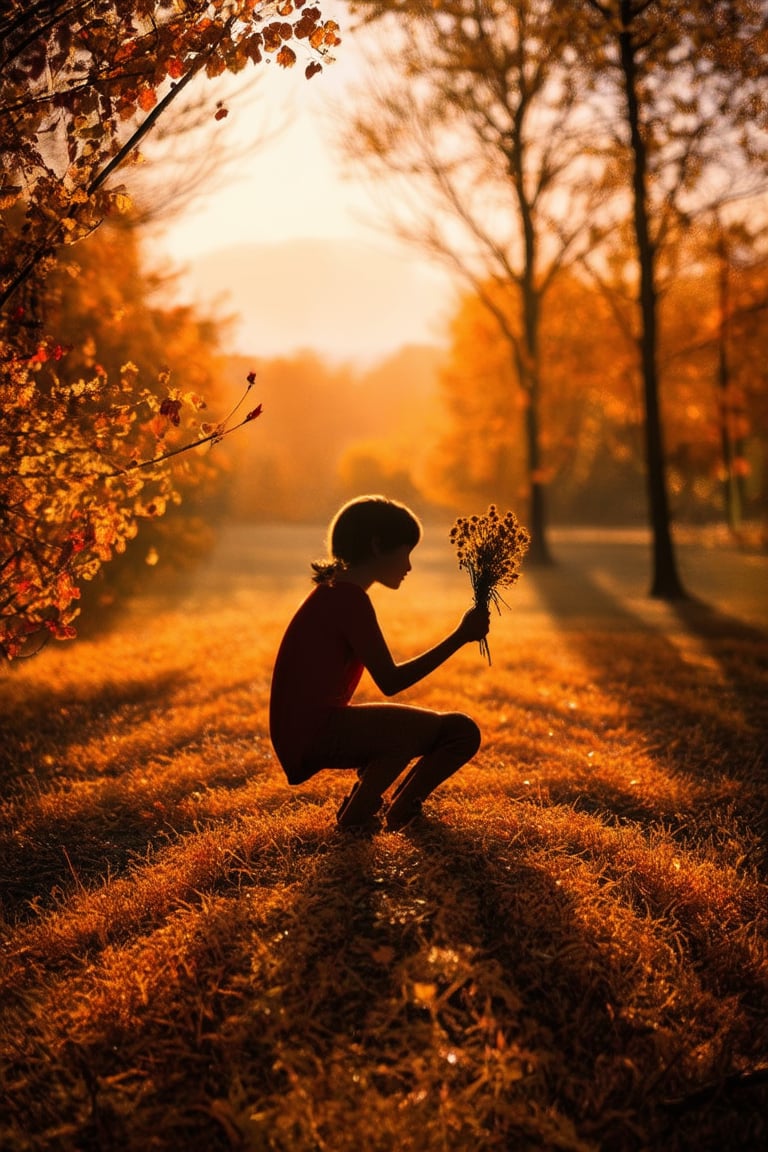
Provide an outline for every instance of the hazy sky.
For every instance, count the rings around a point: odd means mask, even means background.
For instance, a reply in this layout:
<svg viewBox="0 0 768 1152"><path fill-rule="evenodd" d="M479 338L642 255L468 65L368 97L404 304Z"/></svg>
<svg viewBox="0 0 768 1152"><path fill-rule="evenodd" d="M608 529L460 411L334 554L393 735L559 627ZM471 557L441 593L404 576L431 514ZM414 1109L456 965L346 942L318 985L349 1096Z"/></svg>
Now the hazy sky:
<svg viewBox="0 0 768 1152"><path fill-rule="evenodd" d="M342 38L335 61L308 82L303 74L308 58L287 71L272 62L248 70L247 80L257 79L246 94L226 103L230 114L219 125L213 118L213 105L231 81L210 81L211 131L222 131L238 159L219 186L176 218L164 222L156 243L177 268L187 269L181 290L203 306L208 299L222 299L240 317L230 343L234 352L274 354L307 346L334 358L374 359L406 343L435 342L454 297L447 275L412 247L405 247L373 224L375 204L363 181L342 180L339 155L332 145L338 106L347 103L350 81L364 77L367 69L357 38L344 32L349 25L347 6L338 0L321 0L323 15L339 22ZM253 244L281 244L293 242L293 251L256 261L247 253L238 261L238 253ZM297 272L296 241L356 241L360 251L340 244L337 257L313 243L300 246L305 259ZM272 134L256 148L246 146L270 130ZM298 288L311 295L297 308ZM217 261L205 257L226 250Z"/></svg>

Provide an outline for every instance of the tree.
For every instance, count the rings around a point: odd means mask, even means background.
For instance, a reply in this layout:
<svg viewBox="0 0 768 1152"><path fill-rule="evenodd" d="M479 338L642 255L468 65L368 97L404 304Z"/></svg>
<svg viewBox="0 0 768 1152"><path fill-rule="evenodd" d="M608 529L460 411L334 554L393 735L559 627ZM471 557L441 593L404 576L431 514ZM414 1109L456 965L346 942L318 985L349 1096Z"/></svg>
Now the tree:
<svg viewBox="0 0 768 1152"><path fill-rule="evenodd" d="M167 364L156 367L151 379L130 358L108 375L95 348L87 372L64 330L52 328L58 306L51 271L109 215L130 210L128 191L112 179L136 157L141 142L197 76L236 72L271 55L282 68L295 64L299 45L306 45L308 78L321 69L320 61L338 41L337 25L303 0L186 0L182 5L168 0L9 0L0 16L0 240L0 393L5 435L0 461L1 574L0 651L13 657L37 645L40 636L72 637L80 581L89 578L135 534L139 516L156 516L179 495L161 461L184 450L178 438L186 405L197 410L203 402L193 389L176 386ZM216 442L231 426L225 421L199 428L193 440ZM223 119L227 108L219 107L213 115Z"/></svg>
<svg viewBox="0 0 768 1152"><path fill-rule="evenodd" d="M545 479L551 494L552 514L569 522L635 518L641 503L635 497L641 471L639 446L642 423L633 350L605 295L574 269L559 275L549 291L541 325L542 372L541 385L543 445L551 469ZM474 295L467 294L453 320L450 353L439 381L447 419L432 453L430 490L446 504L493 501L500 492L505 501L516 503L527 482L513 443L523 435L524 399L511 373L506 343L490 312Z"/></svg>
<svg viewBox="0 0 768 1152"><path fill-rule="evenodd" d="M550 563L545 502L547 464L542 450L540 324L545 298L555 278L589 240L589 209L601 192L594 173L597 152L585 136L584 93L575 82L575 59L561 5L551 0L444 0L440 5L418 0L363 0L352 7L374 21L394 13L399 19L395 73L390 84L365 93L345 135L345 150L354 162L364 165L388 190L386 217L401 236L450 264L494 317L508 344L512 378L518 382L524 399L524 436L533 562ZM402 179L393 193L390 183L395 175Z"/></svg>
<svg viewBox="0 0 768 1152"><path fill-rule="evenodd" d="M760 458L765 447L768 424L768 367L761 352L768 338L768 287L766 280L765 230L755 223L760 213L741 207L739 220L731 203L728 222L724 219L726 206L716 208L704 226L683 230L673 245L668 245L663 263L675 262L675 275L661 274L669 281L660 298L659 370L664 386L662 402L671 489L678 511L713 516L718 509L736 538L741 531L742 517L759 511Z"/></svg>
<svg viewBox="0 0 768 1152"><path fill-rule="evenodd" d="M765 402L768 397L768 367L764 358L759 355L749 363L748 356L756 340L764 349L768 335L768 285L764 276L768 267L768 258L760 252L754 232L748 225L728 225L719 211L714 213L712 236L717 302L716 316L717 378L721 480L725 518L732 532L738 533L747 501L746 481L750 468L745 449L754 409L766 419ZM758 427L768 426L768 422L759 421Z"/></svg>
<svg viewBox="0 0 768 1152"><path fill-rule="evenodd" d="M748 0L664 0L586 0L587 38L581 41L584 57L597 72L613 82L617 109L621 111L625 146L630 157L629 186L638 271L639 347L645 411L645 449L649 510L653 541L652 596L670 600L686 595L678 573L673 546L660 397L658 355L659 256L670 228L680 216L702 210L707 204L707 184L723 166L726 154L731 180L740 167L764 162L766 156L764 67L768 18L764 5Z"/></svg>
<svg viewBox="0 0 768 1152"><path fill-rule="evenodd" d="M525 398L517 379L503 332L492 311L473 293L466 293L451 320L449 352L439 376L440 397L444 416L429 457L428 490L434 499L451 509L472 504L478 506L492 503L516 508L527 496L529 490L524 458L515 448L523 440ZM507 292L500 288L498 306L509 310L510 302ZM486 296L494 292L494 285L487 285ZM507 324L514 325L516 317L509 315Z"/></svg>
<svg viewBox="0 0 768 1152"><path fill-rule="evenodd" d="M61 379L69 385L97 374L107 381L119 379L126 364L135 364L137 379L156 392L157 405L169 397L174 384L189 401L178 410L179 426L162 418L155 425L169 445L172 431L175 444L204 435L201 424L223 409L229 392L221 387L220 352L228 322L199 313L194 307L170 301L174 278L169 272L149 266L146 256L143 232L121 217L105 224L71 251L78 258L56 268L46 284L51 303L48 318L51 329L67 333L68 349L56 368ZM98 605L116 605L130 590L137 577L142 586L150 580L171 588L171 574L189 566L209 551L216 537L211 525L219 521L226 505L226 460L223 452L206 449L179 454L173 465L173 490L163 508L155 501L152 516L139 516L140 541L127 543L126 552L115 556L83 590L82 611L99 621ZM173 365L172 375L165 374L166 365Z"/></svg>

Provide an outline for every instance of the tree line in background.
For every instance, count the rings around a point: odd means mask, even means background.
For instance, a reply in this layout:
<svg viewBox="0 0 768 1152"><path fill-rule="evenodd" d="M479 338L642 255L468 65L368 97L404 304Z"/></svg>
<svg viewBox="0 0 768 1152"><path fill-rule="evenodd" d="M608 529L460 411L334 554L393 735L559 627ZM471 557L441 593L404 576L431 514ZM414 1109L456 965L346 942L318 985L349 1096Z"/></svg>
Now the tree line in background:
<svg viewBox="0 0 768 1152"><path fill-rule="evenodd" d="M768 12L761 0L579 0L566 4L545 0L354 0L353 10L385 32L393 50L376 70L379 82L353 99L346 135L346 153L373 177L384 198L382 210L399 233L447 263L469 283L494 317L508 344L512 375L526 399L524 423L533 559L548 562L546 480L551 470L544 448L542 331L556 281L566 270L580 266L600 283L612 262L624 260L634 308L623 316L632 335L643 410L644 469L653 546L652 594L669 598L682 595L672 544L662 405L660 305L675 266L674 250L694 222L750 233L757 192L768 176L768 105L764 77L768 45ZM762 240L764 257L766 219L763 205Z"/></svg>
<svg viewBox="0 0 768 1152"><path fill-rule="evenodd" d="M301 0L189 0L184 5L123 0L23 5L12 0L0 18L0 103L2 254L0 269L0 396L6 432L0 457L3 592L0 601L0 648L11 657L34 647L40 635L71 636L82 582L97 576L100 599L118 597L127 565L190 555L205 544L207 515L324 517L338 496L377 487L438 510L485 499L528 506L536 559L547 562L550 519L593 520L609 515L649 520L653 530L653 594L681 595L670 531L671 510L698 519L722 502L732 527L765 499L767 236L765 213L767 12L757 0L583 0L564 6L549 0L357 0L349 7L376 31L376 83L347 106L345 153L377 178L391 225L453 268L467 288L443 355L410 349L368 373L332 368L309 354L257 365L269 417L269 433L218 444L229 426L212 413L255 366L221 358L221 325L167 302L167 287L142 266L120 172L137 159L144 138L197 75L237 71L268 56L288 68L304 46L308 77L338 41L337 26ZM178 455L172 472L157 461L182 447L185 438L207 440L207 448ZM142 521L141 542L121 564L102 565L122 554ZM95 229L123 212L126 224ZM227 116L221 101L209 112L215 121Z"/></svg>
<svg viewBox="0 0 768 1152"><path fill-rule="evenodd" d="M259 374L269 417L269 437L247 437L230 444L233 513L255 518L323 519L336 501L363 490L383 490L435 514L453 517L464 508L496 501L514 508L523 507L530 491L524 444L527 399L509 360L508 345L492 313L476 295L467 293L453 318L444 349L407 348L367 372L329 367L310 354L264 363ZM665 382L664 410L671 503L676 520L692 524L723 520L736 529L744 519L760 519L768 506L768 366L764 354L768 332L768 267L729 270L729 377L724 387L720 379L722 266L704 236L700 247L693 241L685 272L661 304L659 362ZM608 294L575 269L557 280L541 329L541 443L547 471L540 479L548 494L554 524L644 524L647 516L644 486L643 407L633 342L616 308L627 287L618 281ZM234 360L226 365L233 387L247 362Z"/></svg>

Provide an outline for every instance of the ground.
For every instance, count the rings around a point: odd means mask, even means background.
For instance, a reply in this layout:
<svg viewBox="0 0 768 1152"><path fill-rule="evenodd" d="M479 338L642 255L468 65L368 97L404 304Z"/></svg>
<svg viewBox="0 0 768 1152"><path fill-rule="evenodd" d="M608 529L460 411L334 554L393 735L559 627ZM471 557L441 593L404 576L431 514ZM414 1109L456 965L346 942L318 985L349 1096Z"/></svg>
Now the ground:
<svg viewBox="0 0 768 1152"><path fill-rule="evenodd" d="M6 1150L242 1150L415 1152L547 1149L673 1152L763 1148L767 1136L766 777L768 658L767 559L715 541L681 540L681 571L696 600L667 606L648 599L648 544L642 534L559 533L553 539L556 568L525 572L492 628L490 667L472 645L404 699L439 708L462 707L479 721L485 740L476 760L437 793L410 833L354 837L336 832L332 814L349 784L340 773L323 773L300 788L288 789L269 747L266 714L271 660L283 625L307 586L306 561L323 551L320 528L230 528L205 571L166 601L139 597L111 632L46 652L3 673L2 821L2 1144ZM440 637L469 601L439 525L414 554L414 570L399 593L375 590L377 608L396 657L406 657Z"/></svg>

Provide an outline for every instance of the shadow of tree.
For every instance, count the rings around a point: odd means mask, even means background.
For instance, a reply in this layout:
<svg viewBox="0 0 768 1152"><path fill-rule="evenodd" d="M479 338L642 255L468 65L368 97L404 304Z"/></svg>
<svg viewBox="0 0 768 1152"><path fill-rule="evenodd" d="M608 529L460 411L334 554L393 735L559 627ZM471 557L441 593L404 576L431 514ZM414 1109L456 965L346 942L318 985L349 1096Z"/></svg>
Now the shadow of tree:
<svg viewBox="0 0 768 1152"><path fill-rule="evenodd" d="M644 735L647 752L663 761L663 769L709 789L709 815L700 805L696 812L656 813L685 832L693 817L699 837L716 830L723 807L730 806L743 827L761 839L760 867L768 865L768 797L765 785L765 761L768 744L768 634L697 601L679 601L672 606L683 637L682 644L631 611L576 567L562 567L533 573L538 592L557 620L566 622L567 642L587 664L591 679L598 687L620 698L627 709L629 723ZM652 806L638 802L638 797L601 781L571 797L554 783L551 797L592 810L614 811L621 819L645 819L654 815ZM693 659L684 657L686 635L696 641ZM636 669L650 666L653 674L640 682ZM723 790L721 784L726 779L737 783Z"/></svg>
<svg viewBox="0 0 768 1152"><path fill-rule="evenodd" d="M414 824L407 834L422 854L420 891L435 910L435 936L453 947L466 936L479 956L491 957L498 965L503 986L512 990L516 1011L505 1011L505 1001L492 1002L497 1021L510 1037L519 1036L546 1073L544 1094L537 1095L535 1077L530 1097L543 1107L563 1107L581 1135L617 1152L653 1147L668 1152L696 1147L740 1150L749 1146L763 1125L759 1110L745 1111L740 1099L722 1099L715 1145L712 1141L712 1115L674 1114L669 1102L690 1097L691 1060L684 1058L697 1042L691 1039L684 1003L658 1015L643 1003L644 972L649 962L648 953L635 952L615 933L608 909L601 925L593 901L591 922L585 919L557 881L515 849L515 844L493 835L432 820ZM728 1060L734 1037L718 1036L722 1064ZM659 990L664 989L664 971L653 973ZM473 911L468 933L464 918L468 908Z"/></svg>
<svg viewBox="0 0 768 1152"><path fill-rule="evenodd" d="M578 923L567 896L542 870L520 862L502 839L491 864L477 837L435 824L404 837L382 837L373 844L339 838L325 846L307 880L295 890L293 904L265 923L264 938L281 937L277 961L267 961L256 977L267 1007L271 988L280 988L278 1029L254 1026L239 1042L247 1051L258 1051L261 1068L281 1067L285 1079L253 1082L251 1090L262 1103L270 1095L274 1106L292 1107L290 1087L300 1083L314 1101L313 1119L296 1148L313 1147L307 1138L312 1127L333 1146L323 1095L331 1089L320 1068L332 1073L335 1092L376 1113L375 1099L386 1101L392 1117L405 1113L406 1123L422 1133L422 1143L398 1143L391 1126L378 1147L463 1148L471 1127L455 1130L449 1143L439 1142L442 1104L450 1094L471 1096L475 1123L510 1147L543 1148L533 1117L537 1111L562 1112L561 1123L605 1132L604 1112L617 1104L607 1089L595 1088L591 1102L581 1097L585 1079L583 1030L587 1029L599 1061L627 1061L647 1044L647 1036L621 1023L607 1002L609 961ZM549 1082L552 1043L555 1036L559 1060L566 1099ZM629 1074L610 1090L620 1099L620 1116L628 1117ZM626 1148L628 1129L617 1121L608 1131L609 1147ZM497 1061L498 1080L476 1081L487 1061ZM356 1130L365 1146L365 1124Z"/></svg>
<svg viewBox="0 0 768 1152"><path fill-rule="evenodd" d="M161 714L174 692L188 682L187 677L176 671L152 677L145 676L129 679L103 679L96 687L59 688L49 685L43 687L26 685L2 722L0 750L0 781L5 791L15 783L25 784L32 775L41 785L58 776L63 753L71 745L80 743L86 737L93 741L105 740L113 731L117 713L125 727L144 723Z"/></svg>
<svg viewBox="0 0 768 1152"><path fill-rule="evenodd" d="M3 916L18 923L60 904L66 893L120 876L138 857L142 858L198 827L202 818L188 801L195 788L242 788L249 782L256 754L206 757L200 753L206 737L198 717L191 715L188 724L165 727L162 719L173 698L190 683L184 674L172 673L140 679L105 681L94 688L62 689L50 686L26 691L16 710L4 721L0 751L0 780L6 800L6 814L0 834L0 886ZM84 787L81 795L74 789L79 783L78 765L71 762L72 750L84 744L109 748L116 731L124 731L130 739L125 748L117 742L115 756L105 755L98 769L90 759L83 765ZM163 769L180 753L188 753L189 771Z"/></svg>
<svg viewBox="0 0 768 1152"><path fill-rule="evenodd" d="M703 601L692 598L673 602L671 606L683 629L695 636L721 669L726 680L736 694L742 711L764 747L768 744L768 633L722 612Z"/></svg>
<svg viewBox="0 0 768 1152"><path fill-rule="evenodd" d="M374 1148L390 1152L461 1152L470 1147L549 1152L556 1148L602 1147L621 1152L684 1152L693 1147L728 1152L750 1148L759 1116L735 1099L720 1099L713 1143L712 1111L671 1109L668 1102L688 1099L690 1084L677 1061L690 1040L684 1004L667 1006L662 1028L649 1021L633 998L643 957L612 946L610 927L589 928L566 889L524 852L505 828L460 827L426 820L404 836L350 837L296 815L258 852L241 862L217 887L217 898L179 939L179 962L164 968L161 1003L151 994L131 1013L90 1020L75 1037L60 1035L67 1059L48 1060L43 1046L24 1074L40 1080L39 1115L26 1117L29 1132L42 1131L51 1094L69 1099L68 1118L81 1149L148 1146L201 1148L268 1147L277 1152ZM141 1108L128 1106L127 1084L140 1085ZM185 1052L185 1075L179 1077L178 1052ZM133 947L152 949L150 937Z"/></svg>

